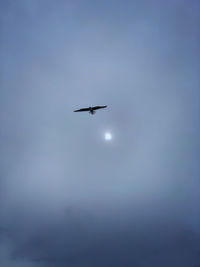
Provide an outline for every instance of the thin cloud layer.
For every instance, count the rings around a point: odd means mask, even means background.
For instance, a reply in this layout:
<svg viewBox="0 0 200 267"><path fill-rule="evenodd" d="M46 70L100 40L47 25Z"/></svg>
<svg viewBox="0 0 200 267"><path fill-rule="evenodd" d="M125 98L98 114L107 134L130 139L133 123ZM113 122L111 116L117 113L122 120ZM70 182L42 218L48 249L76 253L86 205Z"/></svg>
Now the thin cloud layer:
<svg viewBox="0 0 200 267"><path fill-rule="evenodd" d="M0 202L0 265L7 267L73 266L142 266L175 266L191 267L200 265L200 220L198 204L200 200L199 161L199 58L198 54L199 42L199 4L194 1L169 1L165 3L158 1L97 2L87 1L23 1L18 2L8 1L1 1L1 58L0 121L1 125L0 138L1 149ZM108 109L93 116L87 114L74 114L73 109L91 105L108 105ZM104 135L107 131L113 132L112 142L105 142Z"/></svg>

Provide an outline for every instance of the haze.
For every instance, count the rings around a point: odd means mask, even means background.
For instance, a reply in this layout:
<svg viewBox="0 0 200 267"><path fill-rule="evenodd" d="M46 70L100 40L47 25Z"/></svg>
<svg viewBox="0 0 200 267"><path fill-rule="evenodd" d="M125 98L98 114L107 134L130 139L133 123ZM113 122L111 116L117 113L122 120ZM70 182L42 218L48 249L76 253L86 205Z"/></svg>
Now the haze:
<svg viewBox="0 0 200 267"><path fill-rule="evenodd" d="M6 267L136 267L192 267L200 265L200 178L199 104L200 100L199 55L199 41L200 3L194 0L162 1L155 0L141 1L102 1L82 0L72 1L34 0L4 1L0 3L1 24L0 103L0 164L1 168L0 183L0 265ZM98 112L93 116L87 113L75 114L73 110L94 105L108 105L107 109ZM111 132L113 139L107 143L104 138L105 132Z"/></svg>

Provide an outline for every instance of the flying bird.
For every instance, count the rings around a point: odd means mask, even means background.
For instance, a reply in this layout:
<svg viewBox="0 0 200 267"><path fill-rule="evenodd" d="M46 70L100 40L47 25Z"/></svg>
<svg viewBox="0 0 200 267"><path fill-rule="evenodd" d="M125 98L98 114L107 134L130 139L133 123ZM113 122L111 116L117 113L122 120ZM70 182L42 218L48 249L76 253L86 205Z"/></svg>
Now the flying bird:
<svg viewBox="0 0 200 267"><path fill-rule="evenodd" d="M91 107L79 109L74 111L75 112L80 112L89 111L90 114L94 115L96 110L105 108L108 106L93 106L95 107Z"/></svg>

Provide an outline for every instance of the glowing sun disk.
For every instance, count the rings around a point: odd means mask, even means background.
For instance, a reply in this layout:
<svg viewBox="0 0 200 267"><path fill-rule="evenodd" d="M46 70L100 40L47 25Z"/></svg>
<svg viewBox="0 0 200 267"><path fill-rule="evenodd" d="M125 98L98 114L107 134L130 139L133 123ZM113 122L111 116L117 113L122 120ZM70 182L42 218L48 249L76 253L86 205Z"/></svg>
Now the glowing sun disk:
<svg viewBox="0 0 200 267"><path fill-rule="evenodd" d="M106 132L104 136L104 137L106 141L110 141L112 138L112 137L111 133L107 132Z"/></svg>

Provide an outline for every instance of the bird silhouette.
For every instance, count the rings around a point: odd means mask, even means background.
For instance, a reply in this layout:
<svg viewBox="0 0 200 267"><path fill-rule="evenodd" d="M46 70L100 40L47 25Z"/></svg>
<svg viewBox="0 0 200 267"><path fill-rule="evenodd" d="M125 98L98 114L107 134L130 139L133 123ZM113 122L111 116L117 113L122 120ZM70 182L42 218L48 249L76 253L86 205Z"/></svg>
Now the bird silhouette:
<svg viewBox="0 0 200 267"><path fill-rule="evenodd" d="M108 106L95 106L93 107L83 108L73 111L76 112L81 112L90 111L88 112L92 115L94 115L96 110L105 108Z"/></svg>

